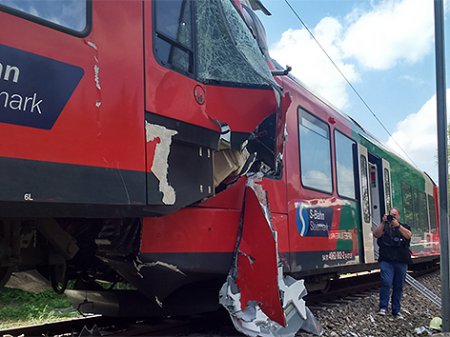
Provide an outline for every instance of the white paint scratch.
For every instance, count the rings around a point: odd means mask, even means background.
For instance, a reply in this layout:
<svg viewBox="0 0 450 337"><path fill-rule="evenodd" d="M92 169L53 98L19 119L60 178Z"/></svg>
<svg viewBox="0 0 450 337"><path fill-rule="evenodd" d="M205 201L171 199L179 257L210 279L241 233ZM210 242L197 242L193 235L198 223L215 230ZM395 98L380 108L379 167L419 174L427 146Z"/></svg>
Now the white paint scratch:
<svg viewBox="0 0 450 337"><path fill-rule="evenodd" d="M93 68L94 72L94 78L95 84L97 91L97 99L95 103L96 108L99 108L102 104L101 86L100 81L100 74L99 57L98 48L96 44L94 42L85 40L84 42L95 51L94 58L95 63Z"/></svg>
<svg viewBox="0 0 450 337"><path fill-rule="evenodd" d="M94 43L90 41L86 41L87 45L88 45L97 51L98 49L95 43Z"/></svg>
<svg viewBox="0 0 450 337"><path fill-rule="evenodd" d="M100 69L97 63L96 65L95 63L94 68L94 74L96 86L98 90L101 90L100 82L99 77L99 71Z"/></svg>
<svg viewBox="0 0 450 337"><path fill-rule="evenodd" d="M163 194L163 198L162 200L164 204L171 205L175 204L176 198L176 193L173 187L169 185L168 178L168 168L169 170L168 160L170 152L170 148L172 141L172 137L178 133L177 131L169 129L159 125L151 124L146 121L146 141L151 142L159 138L159 141L156 146L154 157L151 169L152 173L155 175L159 182L159 189Z"/></svg>
<svg viewBox="0 0 450 337"><path fill-rule="evenodd" d="M163 307L163 303L159 300L157 296L155 296L155 300L159 307L162 308Z"/></svg>
<svg viewBox="0 0 450 337"><path fill-rule="evenodd" d="M144 277L143 276L140 272L142 268L147 267L155 267L157 266L169 269L184 276L186 276L186 274L180 270L177 266L163 262L159 261L144 263L137 257L136 256L136 260L133 261L135 267L137 271L137 274L142 278Z"/></svg>

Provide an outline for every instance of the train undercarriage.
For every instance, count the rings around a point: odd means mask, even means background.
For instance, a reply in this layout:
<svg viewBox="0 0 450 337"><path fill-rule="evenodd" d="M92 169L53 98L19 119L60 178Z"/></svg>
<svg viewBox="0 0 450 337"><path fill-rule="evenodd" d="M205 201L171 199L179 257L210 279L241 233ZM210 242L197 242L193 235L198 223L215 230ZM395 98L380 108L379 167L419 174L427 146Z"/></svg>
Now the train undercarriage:
<svg viewBox="0 0 450 337"><path fill-rule="evenodd" d="M149 316L186 315L217 310L220 306L217 297L220 289L232 265L233 253L223 254L219 257L207 253L204 260L195 257L194 259L164 256L161 261L148 254L139 253L143 223L137 218L120 219L12 219L2 220L0 228L2 249L0 257L0 285L28 290L39 290L51 288L58 293L66 293L81 313L98 313L110 316ZM378 268L376 263L347 266L290 274L296 278L303 278L309 292L327 292L331 281L344 273L368 271ZM425 257L414 261L411 270L425 270L435 267L439 259L435 257ZM208 264L200 265L206 260L210 260Z"/></svg>

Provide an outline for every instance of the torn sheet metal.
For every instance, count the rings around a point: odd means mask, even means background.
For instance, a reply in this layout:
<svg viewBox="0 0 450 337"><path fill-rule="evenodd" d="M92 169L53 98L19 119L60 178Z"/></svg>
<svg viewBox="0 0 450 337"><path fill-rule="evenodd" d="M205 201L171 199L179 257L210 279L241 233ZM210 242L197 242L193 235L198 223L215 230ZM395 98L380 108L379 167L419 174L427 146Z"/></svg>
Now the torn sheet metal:
<svg viewBox="0 0 450 337"><path fill-rule="evenodd" d="M280 102L278 106L277 118L276 123L276 143L275 147L276 157L277 161L276 162L280 170L281 170L282 159L286 140L288 136L287 131L287 125L286 120L288 108L289 108L292 102L292 98L289 91L283 93L280 98Z"/></svg>
<svg viewBox="0 0 450 337"><path fill-rule="evenodd" d="M159 182L159 189L163 196L162 202L167 205L174 205L176 201L176 193L174 188L168 183L168 174L169 166L168 162L172 141L172 137L179 133L175 130L167 129L166 127L146 122L145 124L146 128L146 139L147 143L152 142L156 142L155 152L151 169L152 173L155 175Z"/></svg>
<svg viewBox="0 0 450 337"><path fill-rule="evenodd" d="M277 287L278 277L277 273L278 267L277 250L276 237L268 218L266 203L265 193L257 188L261 185L247 187L245 199L243 224L240 243L238 249L236 283L241 293L241 306L244 310L250 301L256 301L259 305L264 313L272 320L281 325L285 325L285 319L280 299L278 285ZM262 203L258 202L262 199Z"/></svg>
<svg viewBox="0 0 450 337"><path fill-rule="evenodd" d="M136 269L138 275L142 278L143 278L143 276L140 272L143 267L155 267L157 266L169 269L184 276L186 276L186 274L177 267L177 266L163 262L159 261L157 261L145 263L140 260L138 256L133 262Z"/></svg>
<svg viewBox="0 0 450 337"><path fill-rule="evenodd" d="M264 6L260 0L241 0L242 3L246 4L251 7L254 11L259 10L261 10L265 15L270 16L272 15L268 9Z"/></svg>
<svg viewBox="0 0 450 337"><path fill-rule="evenodd" d="M322 328L305 304L302 298L307 293L303 280L299 281L289 276L284 277L278 255L277 234L272 224L266 193L259 183L261 176L256 175L248 180L243 210L243 215L235 255L234 264L225 283L220 291L219 297L220 302L229 312L234 325L237 330L249 336L280 337L293 337L299 329L318 335L322 335Z"/></svg>
<svg viewBox="0 0 450 337"><path fill-rule="evenodd" d="M231 176L235 176L239 175L242 169L246 163L250 155L248 151L244 148L242 151L230 149L214 152L213 162L214 176L214 187L216 187L227 178Z"/></svg>

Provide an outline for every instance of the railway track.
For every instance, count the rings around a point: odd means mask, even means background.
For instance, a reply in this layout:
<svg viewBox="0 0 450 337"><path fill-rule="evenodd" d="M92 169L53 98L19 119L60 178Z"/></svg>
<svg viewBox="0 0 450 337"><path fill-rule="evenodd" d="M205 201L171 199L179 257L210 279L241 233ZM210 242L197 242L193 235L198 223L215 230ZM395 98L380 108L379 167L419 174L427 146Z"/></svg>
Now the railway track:
<svg viewBox="0 0 450 337"><path fill-rule="evenodd" d="M305 300L308 307L313 307L318 304L340 299L350 295L360 294L378 288L380 283L380 277L378 272L372 272L372 273L342 278L333 280L327 292L311 292L306 296Z"/></svg>
<svg viewBox="0 0 450 337"><path fill-rule="evenodd" d="M223 310L218 312L190 317L182 317L163 319L131 319L94 316L40 325L3 330L0 330L0 336L81 336L137 336L167 336L171 335L188 336L214 335L219 336L241 336L233 327L227 313ZM309 293L304 300L313 312L317 309L339 306L358 299L364 298L378 291L379 283L379 272L372 272L366 274L341 278L333 281L328 291L324 293L316 292ZM421 271L420 275L427 274ZM426 271L431 272L436 269Z"/></svg>
<svg viewBox="0 0 450 337"><path fill-rule="evenodd" d="M93 316L83 317L67 320L36 325L13 328L0 330L0 336L52 336L64 334L73 334L81 332L84 327L91 329L95 326L121 325L121 319L105 317L98 315Z"/></svg>
<svg viewBox="0 0 450 337"><path fill-rule="evenodd" d="M324 293L320 292L312 292L307 295L305 299L306 302L309 307L313 307L319 303L327 302L353 296L363 297L366 293L376 290L377 292L380 284L380 276L378 271L358 275L357 277L351 276L333 280L328 291ZM439 266L435 266L435 267L422 270L418 270L408 274L414 278L429 274L439 270Z"/></svg>
<svg viewBox="0 0 450 337"><path fill-rule="evenodd" d="M204 334L209 334L212 330L218 335L225 332L227 336L239 335L234 329L228 315L224 310L216 313L211 313L189 317L182 317L162 319L137 319L104 317L100 316L79 318L70 320L25 327L19 327L11 329L0 330L0 336L12 336L16 337L39 336L143 336L171 336L173 335L184 336Z"/></svg>

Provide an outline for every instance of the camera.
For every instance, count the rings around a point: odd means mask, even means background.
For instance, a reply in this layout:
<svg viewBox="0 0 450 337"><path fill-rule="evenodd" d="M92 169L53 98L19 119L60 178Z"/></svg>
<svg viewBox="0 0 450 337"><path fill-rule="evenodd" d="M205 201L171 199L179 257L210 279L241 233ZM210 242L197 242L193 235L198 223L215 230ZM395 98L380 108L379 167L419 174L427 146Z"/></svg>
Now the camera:
<svg viewBox="0 0 450 337"><path fill-rule="evenodd" d="M389 223L393 221L395 218L394 216L389 214L388 216L387 214L387 220Z"/></svg>

